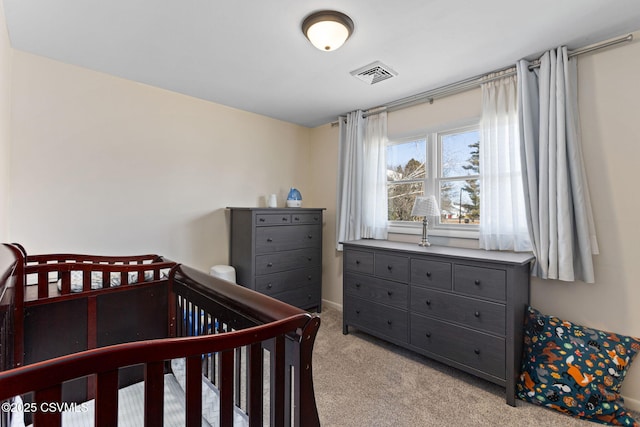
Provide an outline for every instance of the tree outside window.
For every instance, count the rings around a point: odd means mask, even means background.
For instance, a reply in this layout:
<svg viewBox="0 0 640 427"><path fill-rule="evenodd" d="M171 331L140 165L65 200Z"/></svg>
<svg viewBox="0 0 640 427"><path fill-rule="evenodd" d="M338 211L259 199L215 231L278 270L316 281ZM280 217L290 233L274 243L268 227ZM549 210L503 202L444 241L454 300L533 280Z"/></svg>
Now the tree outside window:
<svg viewBox="0 0 640 427"><path fill-rule="evenodd" d="M411 211L416 196L434 193L439 199L441 214L437 225L442 226L478 225L480 217L479 146L479 130L477 126L430 134L425 137L393 142L387 147L387 181L389 205L389 221L398 222L411 222L422 221L422 218L411 217Z"/></svg>

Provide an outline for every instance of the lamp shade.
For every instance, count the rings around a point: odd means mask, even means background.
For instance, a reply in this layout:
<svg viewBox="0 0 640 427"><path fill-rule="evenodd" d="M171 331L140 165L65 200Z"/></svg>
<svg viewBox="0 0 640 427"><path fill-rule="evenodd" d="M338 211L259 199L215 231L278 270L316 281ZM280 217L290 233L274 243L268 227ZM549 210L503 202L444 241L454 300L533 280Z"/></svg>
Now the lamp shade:
<svg viewBox="0 0 640 427"><path fill-rule="evenodd" d="M303 33L316 48L325 51L332 51L341 47L350 36L353 31L353 21L346 15L340 12L334 11L320 11L310 15L303 21L302 28Z"/></svg>
<svg viewBox="0 0 640 427"><path fill-rule="evenodd" d="M439 216L440 212L435 196L431 195L432 196L420 196L416 197L412 211L411 216L419 217L432 216Z"/></svg>

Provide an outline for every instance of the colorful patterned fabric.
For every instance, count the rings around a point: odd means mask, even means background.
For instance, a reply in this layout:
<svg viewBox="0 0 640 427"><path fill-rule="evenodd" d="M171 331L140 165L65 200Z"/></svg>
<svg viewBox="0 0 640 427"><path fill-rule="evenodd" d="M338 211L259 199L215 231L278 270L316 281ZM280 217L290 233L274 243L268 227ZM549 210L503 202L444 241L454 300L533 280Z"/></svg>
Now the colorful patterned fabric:
<svg viewBox="0 0 640 427"><path fill-rule="evenodd" d="M640 350L640 339L588 328L555 317L543 315L535 309L529 307L525 320L525 332L522 371L517 386L518 397L524 400L563 412L576 417L605 424L640 427L640 423L634 420L625 409L619 391L633 359Z"/></svg>

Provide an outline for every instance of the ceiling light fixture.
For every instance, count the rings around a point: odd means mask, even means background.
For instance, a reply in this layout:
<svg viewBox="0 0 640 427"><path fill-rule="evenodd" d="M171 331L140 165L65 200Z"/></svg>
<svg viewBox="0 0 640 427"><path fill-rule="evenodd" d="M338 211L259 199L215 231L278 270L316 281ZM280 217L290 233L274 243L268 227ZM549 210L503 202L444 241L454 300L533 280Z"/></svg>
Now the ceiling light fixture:
<svg viewBox="0 0 640 427"><path fill-rule="evenodd" d="M352 33L354 28L353 21L346 15L340 12L327 10L323 10L312 14L305 18L302 24L302 31L312 44L317 48L324 51L332 51L337 49L343 45Z"/></svg>

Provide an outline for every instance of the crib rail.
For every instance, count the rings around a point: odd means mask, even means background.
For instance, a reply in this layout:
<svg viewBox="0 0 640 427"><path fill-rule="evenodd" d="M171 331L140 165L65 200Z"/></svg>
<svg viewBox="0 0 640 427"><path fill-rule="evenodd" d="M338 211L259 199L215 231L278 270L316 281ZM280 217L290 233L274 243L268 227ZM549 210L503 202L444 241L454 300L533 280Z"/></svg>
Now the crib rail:
<svg viewBox="0 0 640 427"><path fill-rule="evenodd" d="M229 331L244 330L283 319L303 315L308 317L308 322L303 329L287 332L282 340L257 342L249 346L235 349L234 355L236 369L232 372L224 369L219 360L220 354L208 353L202 356L202 373L214 384L222 383L225 377L234 383L233 404L249 415L254 425L263 425L263 411L268 410L264 422L273 426L290 425L319 425L314 393L311 362L314 341L320 324L320 318L277 300L223 280L216 278L184 265L180 265L172 270L169 282L173 299L170 303L170 334L174 336L194 336L206 334L223 334Z"/></svg>
<svg viewBox="0 0 640 427"><path fill-rule="evenodd" d="M162 425L163 410L162 379L165 361L186 356L186 401L187 426L201 425L201 362L203 354L219 353L222 372L234 372L233 350L245 346L256 348L263 342L273 342L275 363L278 371L284 371L285 363L284 341L288 337L297 336L299 341L310 340L307 330L317 328L317 324L312 316L300 313L286 318L247 329L212 335L163 339L122 344L85 351L25 366L0 373L0 402L15 395L34 392L34 408L55 407L55 403L61 403L62 383L72 379L95 374L97 379L95 383L95 426L113 426L117 424L117 408L118 368L143 363L145 371L145 425ZM218 386L220 391L220 426L230 426L233 422L233 391L234 383L229 374L224 374ZM61 425L61 413L57 411L46 411L34 410L33 425L56 426ZM285 386L276 382L276 402L279 407L273 409L275 413L284 414ZM261 364L256 361L249 364L249 378L260 378ZM262 419L249 413L250 426L262 425ZM304 425L319 425L316 415L305 420ZM284 418L275 420L275 425L285 425ZM294 425L302 425L299 419Z"/></svg>
<svg viewBox="0 0 640 427"><path fill-rule="evenodd" d="M81 254L51 254L29 255L21 248L25 256L25 285L35 285L38 293L30 292L31 286L22 291L22 297L28 300L35 300L72 294L72 292L85 292L94 290L98 287L103 288L140 283L145 281L158 280L167 275L170 268L176 264L155 254L122 256L108 256Z"/></svg>

